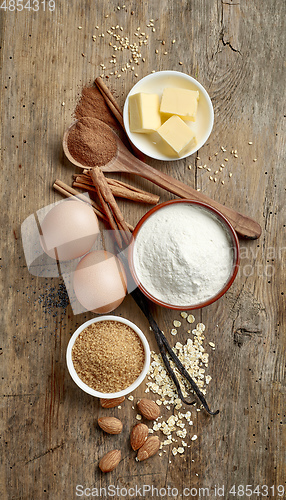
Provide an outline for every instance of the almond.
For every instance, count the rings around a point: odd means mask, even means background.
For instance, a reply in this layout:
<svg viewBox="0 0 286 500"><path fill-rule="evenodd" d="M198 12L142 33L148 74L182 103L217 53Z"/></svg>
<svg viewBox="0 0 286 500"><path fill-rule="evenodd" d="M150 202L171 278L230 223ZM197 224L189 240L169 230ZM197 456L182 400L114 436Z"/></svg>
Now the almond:
<svg viewBox="0 0 286 500"><path fill-rule="evenodd" d="M139 411L146 419L151 420L156 420L160 415L160 409L158 405L153 401L148 399L142 398L137 404L138 409Z"/></svg>
<svg viewBox="0 0 286 500"><path fill-rule="evenodd" d="M119 405L125 400L125 396L123 396L121 397L109 399L101 398L100 401L102 407L105 408L111 408L115 407Z"/></svg>
<svg viewBox="0 0 286 500"><path fill-rule="evenodd" d="M99 463L99 467L103 473L109 472L115 469L119 463L121 459L121 451L116 449L111 451L110 451L105 455L102 457Z"/></svg>
<svg viewBox="0 0 286 500"><path fill-rule="evenodd" d="M147 438L149 430L147 426L146 425L142 423L137 423L133 428L131 432L130 439L131 446L134 451L135 451L142 447Z"/></svg>
<svg viewBox="0 0 286 500"><path fill-rule="evenodd" d="M147 439L143 445L138 451L137 456L137 461L141 461L145 460L156 454L160 447L160 441L158 437L156 436L152 436L148 438Z"/></svg>
<svg viewBox="0 0 286 500"><path fill-rule="evenodd" d="M118 419L114 417L102 417L98 419L98 424L101 428L101 429L107 433L112 434L118 434L122 432L123 426L122 422Z"/></svg>

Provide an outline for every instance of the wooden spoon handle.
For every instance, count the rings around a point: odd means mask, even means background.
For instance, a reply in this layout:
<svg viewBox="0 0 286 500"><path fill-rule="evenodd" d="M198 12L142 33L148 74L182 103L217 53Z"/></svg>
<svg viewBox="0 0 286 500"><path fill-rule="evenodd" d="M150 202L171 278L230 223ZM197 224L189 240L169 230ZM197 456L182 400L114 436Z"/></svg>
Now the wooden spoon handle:
<svg viewBox="0 0 286 500"><path fill-rule="evenodd" d="M170 176L142 162L136 158L131 158L131 153L120 150L120 160L122 171L128 171L138 175L148 180L174 194L182 198L188 198L194 200L203 202L218 210L226 217L238 234L239 236L250 239L256 239L260 237L261 233L261 227L255 220L238 212L231 208L229 208L210 198L206 195L190 187Z"/></svg>

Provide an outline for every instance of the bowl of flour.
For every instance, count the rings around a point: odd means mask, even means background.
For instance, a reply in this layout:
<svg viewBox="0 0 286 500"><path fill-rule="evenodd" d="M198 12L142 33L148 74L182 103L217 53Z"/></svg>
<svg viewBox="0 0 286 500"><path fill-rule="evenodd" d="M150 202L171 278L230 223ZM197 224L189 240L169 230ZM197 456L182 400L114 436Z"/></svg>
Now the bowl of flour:
<svg viewBox="0 0 286 500"><path fill-rule="evenodd" d="M146 213L137 225L133 233L133 241L130 247L129 260L131 272L137 285L146 296L158 305L177 310L189 310L204 307L219 299L229 288L233 282L238 271L239 263L239 244L237 236L232 226L222 214L208 205L200 202L180 199L167 202L158 205Z"/></svg>

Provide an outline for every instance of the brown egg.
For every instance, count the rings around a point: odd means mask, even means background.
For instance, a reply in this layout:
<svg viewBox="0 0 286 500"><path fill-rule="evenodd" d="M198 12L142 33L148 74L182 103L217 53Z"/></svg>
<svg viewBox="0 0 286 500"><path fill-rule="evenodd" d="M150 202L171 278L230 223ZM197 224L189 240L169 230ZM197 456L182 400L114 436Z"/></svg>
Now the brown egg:
<svg viewBox="0 0 286 500"><path fill-rule="evenodd" d="M62 261L74 259L80 257L89 252L93 245L99 232L99 226L97 217L90 205L73 199L71 200L66 200L54 206L46 215L41 225L42 235L40 239L42 247L46 254L55 259Z"/></svg>
<svg viewBox="0 0 286 500"><path fill-rule="evenodd" d="M83 307L88 310L100 314L108 313L120 305L126 295L127 289L127 282L124 269L119 259L111 253L104 250L91 252L81 259L74 273L74 288L75 294L78 300Z"/></svg>

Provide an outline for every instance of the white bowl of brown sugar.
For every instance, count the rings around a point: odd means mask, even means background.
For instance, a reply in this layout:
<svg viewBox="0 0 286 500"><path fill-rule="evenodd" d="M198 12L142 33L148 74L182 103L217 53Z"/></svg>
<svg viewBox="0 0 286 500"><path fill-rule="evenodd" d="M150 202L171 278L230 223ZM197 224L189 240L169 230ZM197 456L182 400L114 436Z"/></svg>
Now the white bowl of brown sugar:
<svg viewBox="0 0 286 500"><path fill-rule="evenodd" d="M134 324L125 318L109 315L91 319L80 326L72 336L67 347L66 358L68 370L73 380L82 390L91 395L100 398L117 398L130 393L142 383L148 371L150 363L150 350L149 345L142 331Z"/></svg>

